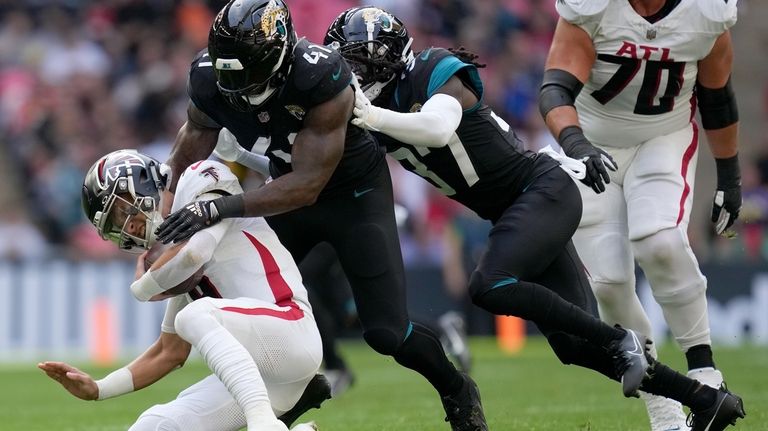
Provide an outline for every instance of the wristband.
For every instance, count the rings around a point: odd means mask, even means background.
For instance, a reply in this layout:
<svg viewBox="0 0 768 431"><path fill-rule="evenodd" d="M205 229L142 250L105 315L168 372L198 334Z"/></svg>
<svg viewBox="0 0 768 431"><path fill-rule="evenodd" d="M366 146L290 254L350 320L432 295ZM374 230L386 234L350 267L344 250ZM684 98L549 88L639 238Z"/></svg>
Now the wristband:
<svg viewBox="0 0 768 431"><path fill-rule="evenodd" d="M215 205L221 219L228 218L239 218L244 216L244 201L242 193L236 195L226 196L215 199L213 203Z"/></svg>
<svg viewBox="0 0 768 431"><path fill-rule="evenodd" d="M738 154L732 157L723 159L715 159L717 175L717 185L718 189L726 189L740 186L741 182L740 173L740 169L738 159Z"/></svg>
<svg viewBox="0 0 768 431"><path fill-rule="evenodd" d="M102 379L96 381L98 389L98 395L97 400L102 400L126 394L134 391L133 377L131 372L126 366L111 373Z"/></svg>
<svg viewBox="0 0 768 431"><path fill-rule="evenodd" d="M145 302L154 296L165 291L156 281L148 269L142 276L131 284L130 289L134 297L141 302Z"/></svg>
<svg viewBox="0 0 768 431"><path fill-rule="evenodd" d="M575 145L587 141L586 137L584 136L583 131L579 126L568 126L562 129L558 137L558 142L561 147L567 155L569 153L571 148Z"/></svg>

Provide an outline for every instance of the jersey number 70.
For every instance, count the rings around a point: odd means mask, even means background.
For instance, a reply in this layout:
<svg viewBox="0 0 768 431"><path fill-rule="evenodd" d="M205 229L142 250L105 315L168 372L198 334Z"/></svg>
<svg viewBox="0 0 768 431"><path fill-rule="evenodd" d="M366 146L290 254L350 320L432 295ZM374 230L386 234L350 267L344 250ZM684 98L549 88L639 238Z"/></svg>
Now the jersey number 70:
<svg viewBox="0 0 768 431"><path fill-rule="evenodd" d="M603 87L591 93L591 96L604 105L618 95L632 80L645 62L645 71L641 86L634 109L634 114L645 115L656 115L670 112L674 107L674 100L680 94L683 83L683 75L685 67L685 62L643 60L641 59L604 54L598 54L598 60L619 65L618 69ZM659 97L658 104L654 103L659 91L664 69L669 73L666 87L663 94Z"/></svg>

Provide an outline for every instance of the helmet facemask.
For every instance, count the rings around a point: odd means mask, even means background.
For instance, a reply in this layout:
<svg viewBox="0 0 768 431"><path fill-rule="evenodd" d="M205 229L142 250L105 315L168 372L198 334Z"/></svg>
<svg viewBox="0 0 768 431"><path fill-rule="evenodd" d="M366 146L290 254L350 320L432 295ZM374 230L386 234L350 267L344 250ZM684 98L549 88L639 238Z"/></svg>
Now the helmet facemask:
<svg viewBox="0 0 768 431"><path fill-rule="evenodd" d="M146 196L139 196L132 198L136 193L118 193L117 190L125 190L126 186L120 182L126 183L129 190L131 183L127 178L120 178L115 184L113 191L109 194L103 211L97 211L94 216L93 223L102 238L117 244L120 249L133 253L139 253L152 247L156 241L154 230L162 223L163 219L159 210L160 204L154 197Z"/></svg>

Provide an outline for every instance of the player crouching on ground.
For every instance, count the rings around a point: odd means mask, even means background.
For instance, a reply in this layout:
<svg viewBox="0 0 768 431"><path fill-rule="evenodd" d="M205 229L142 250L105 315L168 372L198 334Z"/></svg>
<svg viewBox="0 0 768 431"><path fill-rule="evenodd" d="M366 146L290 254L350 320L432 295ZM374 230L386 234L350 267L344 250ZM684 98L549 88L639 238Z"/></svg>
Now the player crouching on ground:
<svg viewBox="0 0 768 431"><path fill-rule="evenodd" d="M193 345L198 350L214 374L186 389L173 401L152 407L143 413L129 430L136 431L164 430L203 431L240 430L285 431L301 414L330 397L330 389L324 377L316 374L322 359L320 336L296 264L263 218L241 218L226 220L164 251L145 272L146 252L138 259L136 277L130 291L141 301L169 298L159 338L149 349L128 365L98 381L66 363L44 362L37 365L73 395L84 400L104 400L149 386L185 362ZM83 187L83 210L103 238L115 242L122 250L139 252L153 248L155 226L160 220L160 193L165 187L170 170L159 162L134 150L119 150L100 158L87 173ZM238 180L225 165L212 161L200 161L187 169L180 178L173 204L174 211L198 199L209 199L243 192ZM296 425L292 430L315 430L312 423Z"/></svg>

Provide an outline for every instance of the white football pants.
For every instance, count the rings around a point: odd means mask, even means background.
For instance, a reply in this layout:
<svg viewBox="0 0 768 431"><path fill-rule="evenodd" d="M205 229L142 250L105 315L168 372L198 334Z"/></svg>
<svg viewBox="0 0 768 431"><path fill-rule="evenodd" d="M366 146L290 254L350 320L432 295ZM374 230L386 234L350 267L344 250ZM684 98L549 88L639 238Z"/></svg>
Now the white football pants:
<svg viewBox="0 0 768 431"><path fill-rule="evenodd" d="M584 205L582 220L574 239L574 244L588 271L602 319L611 324L617 323L649 336L652 334L650 322L635 292L634 259L636 259L649 281L655 298L662 308L667 323L674 337L684 351L695 345L711 344L705 292L706 281L691 250L686 232L689 220L692 201L698 148L698 131L695 122L685 128L671 134L655 138L635 147L627 148L602 147L616 160L620 170L611 173L611 182L604 193L596 194L589 188L579 183Z"/></svg>
<svg viewBox="0 0 768 431"><path fill-rule="evenodd" d="M257 365L257 376L247 376L263 381L274 415L279 416L292 408L299 399L307 385L319 368L322 358L320 335L310 311L301 310L301 318L295 312L285 313L285 307L250 298L226 299L203 298L193 302L180 311L176 318L176 328L182 338L202 338L204 343L212 342L211 337L195 335L195 322L212 317L246 349ZM181 392L177 398L169 403L156 405L144 411L129 431L235 431L247 426L245 413L219 378L211 375Z"/></svg>

